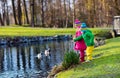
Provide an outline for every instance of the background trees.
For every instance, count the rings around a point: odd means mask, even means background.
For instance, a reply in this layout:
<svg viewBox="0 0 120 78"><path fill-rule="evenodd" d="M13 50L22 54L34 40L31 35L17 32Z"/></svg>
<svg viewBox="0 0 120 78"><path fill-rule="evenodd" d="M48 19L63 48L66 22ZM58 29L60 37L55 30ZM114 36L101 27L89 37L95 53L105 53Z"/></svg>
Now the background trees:
<svg viewBox="0 0 120 78"><path fill-rule="evenodd" d="M63 27L67 28L68 27L72 27L74 23L74 19L78 18L79 20L80 18L81 22L86 22L89 26L90 27L95 27L108 26L112 25L113 20L113 16L118 15L120 15L120 0L0 0L0 25L3 26L11 24L22 25L28 24L26 25L34 27L34 26L43 27Z"/></svg>

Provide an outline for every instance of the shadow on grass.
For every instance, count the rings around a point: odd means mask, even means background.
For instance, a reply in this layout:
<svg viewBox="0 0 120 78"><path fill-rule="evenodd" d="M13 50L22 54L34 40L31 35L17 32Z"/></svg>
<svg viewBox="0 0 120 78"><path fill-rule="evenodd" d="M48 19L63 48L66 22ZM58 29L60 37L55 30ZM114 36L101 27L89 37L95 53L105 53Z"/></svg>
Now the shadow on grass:
<svg viewBox="0 0 120 78"><path fill-rule="evenodd" d="M94 55L93 58L97 58L101 57L104 53L101 53Z"/></svg>

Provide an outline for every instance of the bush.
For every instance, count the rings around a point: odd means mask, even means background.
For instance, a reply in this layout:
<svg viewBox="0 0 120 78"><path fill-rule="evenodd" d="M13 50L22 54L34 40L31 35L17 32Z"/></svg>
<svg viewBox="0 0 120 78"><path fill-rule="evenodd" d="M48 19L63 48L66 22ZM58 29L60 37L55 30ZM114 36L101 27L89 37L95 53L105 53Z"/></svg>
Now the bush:
<svg viewBox="0 0 120 78"><path fill-rule="evenodd" d="M91 29L93 33L96 37L103 37L107 39L110 38L112 38L111 32L110 31L112 30L108 29L102 29L98 28L100 29L95 28L93 29Z"/></svg>
<svg viewBox="0 0 120 78"><path fill-rule="evenodd" d="M66 52L64 56L63 63L62 64L63 68L67 69L68 68L71 66L79 63L79 55L73 51L69 51L71 52Z"/></svg>

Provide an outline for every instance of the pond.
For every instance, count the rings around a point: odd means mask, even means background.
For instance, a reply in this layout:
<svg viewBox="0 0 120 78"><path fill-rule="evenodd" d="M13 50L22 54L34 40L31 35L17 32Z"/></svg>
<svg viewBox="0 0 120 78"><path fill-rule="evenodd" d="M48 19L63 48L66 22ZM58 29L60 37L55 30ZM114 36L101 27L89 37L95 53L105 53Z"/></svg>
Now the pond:
<svg viewBox="0 0 120 78"><path fill-rule="evenodd" d="M46 78L49 72L52 68L54 65L58 65L62 62L63 58L64 55L66 51L69 51L73 49L73 42L70 40L66 40L64 41L49 41L40 43L36 43L28 44L27 43L18 45L19 46L0 46L0 78ZM51 52L50 53L50 57L49 59L43 58L44 59L39 59L36 57L38 53L40 53L44 52L46 48L50 48Z"/></svg>

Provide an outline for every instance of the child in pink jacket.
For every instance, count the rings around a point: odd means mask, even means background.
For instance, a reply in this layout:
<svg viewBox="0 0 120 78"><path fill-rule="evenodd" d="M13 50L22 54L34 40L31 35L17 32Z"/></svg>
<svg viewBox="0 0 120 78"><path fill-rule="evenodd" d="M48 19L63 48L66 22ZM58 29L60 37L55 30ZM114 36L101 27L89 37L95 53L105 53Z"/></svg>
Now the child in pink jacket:
<svg viewBox="0 0 120 78"><path fill-rule="evenodd" d="M80 57L80 62L84 62L85 60L85 55L86 45L83 39L79 41L77 41L75 42L74 49L78 51L79 51ZM75 21L75 27L77 28L75 36L75 38L81 35L82 35L81 29L80 26L81 24L79 20L77 18Z"/></svg>

